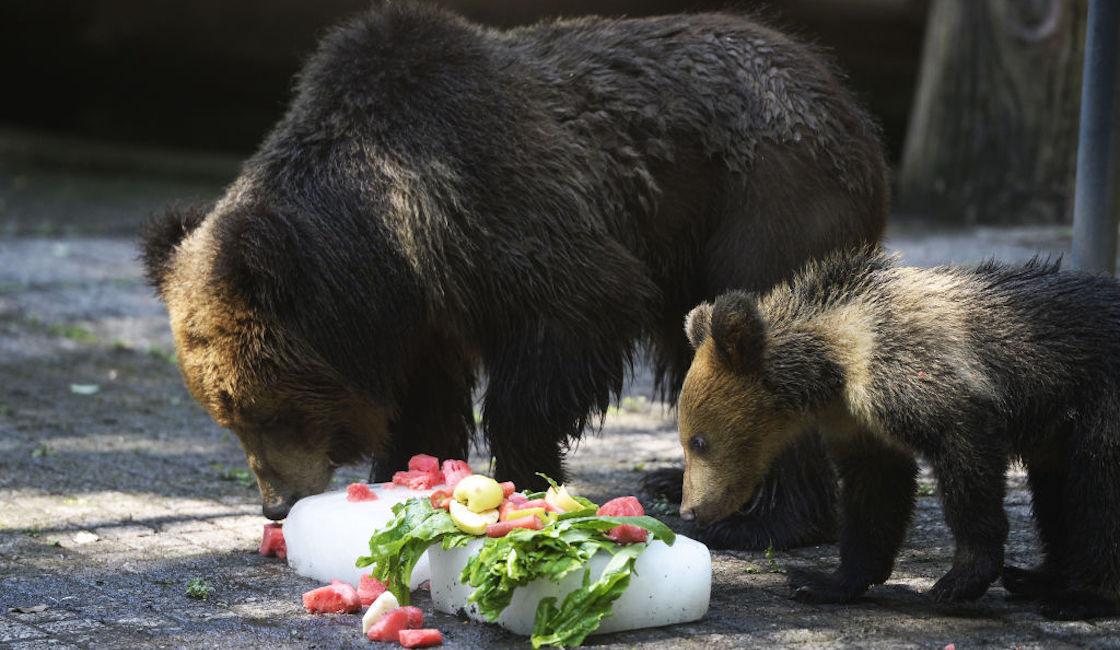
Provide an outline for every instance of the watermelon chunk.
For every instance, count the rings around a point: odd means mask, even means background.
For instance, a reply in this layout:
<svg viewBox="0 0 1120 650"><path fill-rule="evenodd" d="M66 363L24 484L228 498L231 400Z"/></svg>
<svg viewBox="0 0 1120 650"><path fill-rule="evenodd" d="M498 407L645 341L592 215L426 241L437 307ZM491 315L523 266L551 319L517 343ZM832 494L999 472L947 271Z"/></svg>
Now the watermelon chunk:
<svg viewBox="0 0 1120 650"><path fill-rule="evenodd" d="M465 461L452 459L443 460L442 469L442 475L449 491L453 491L458 482L463 478L467 476L473 475L473 471Z"/></svg>
<svg viewBox="0 0 1120 650"><path fill-rule="evenodd" d="M370 489L368 484L362 483L350 483L347 488L347 500L354 502L377 500L378 498L377 494Z"/></svg>
<svg viewBox="0 0 1120 650"><path fill-rule="evenodd" d="M415 606L404 606L399 608L400 609L405 611L407 615L407 624L409 629L417 629L423 626L424 619L422 610Z"/></svg>
<svg viewBox="0 0 1120 650"><path fill-rule="evenodd" d="M438 458L425 454L419 454L414 456L409 460L408 467L408 471L419 472L425 472L431 475L431 486L438 485L444 483L444 478Z"/></svg>
<svg viewBox="0 0 1120 650"><path fill-rule="evenodd" d="M332 584L314 589L302 595L303 606L311 613L351 613L359 611L363 605L356 590L350 584L339 581L332 581Z"/></svg>
<svg viewBox="0 0 1120 650"><path fill-rule="evenodd" d="M421 471L430 473L434 473L440 471L440 464L438 458L425 454L420 454L412 456L408 463L408 471Z"/></svg>
<svg viewBox="0 0 1120 650"><path fill-rule="evenodd" d="M626 496L610 500L598 509L597 515L604 516L640 516L645 514L644 509L636 497L632 496ZM622 525L607 530L607 537L619 543L627 544L631 543L646 542L648 538L648 531L640 527L631 525Z"/></svg>
<svg viewBox="0 0 1120 650"><path fill-rule="evenodd" d="M371 626L367 632L367 638L372 641L399 641L399 631L408 629L409 613L402 608L396 608L385 613Z"/></svg>
<svg viewBox="0 0 1120 650"><path fill-rule="evenodd" d="M374 602L379 596L387 590L387 586L370 574L362 574L357 590L362 606L368 606Z"/></svg>
<svg viewBox="0 0 1120 650"><path fill-rule="evenodd" d="M511 481L500 482L500 485L503 491L503 496L508 499L516 490L515 484Z"/></svg>
<svg viewBox="0 0 1120 650"><path fill-rule="evenodd" d="M438 629L430 628L418 629L400 630L398 637L398 641L404 647L411 648L427 647L437 645L441 645L443 641L441 632Z"/></svg>
<svg viewBox="0 0 1120 650"><path fill-rule="evenodd" d="M396 472L393 477L393 483L410 489L419 490L423 490L430 489L441 482L437 475L428 472L411 470Z"/></svg>
<svg viewBox="0 0 1120 650"><path fill-rule="evenodd" d="M272 556L283 559L286 558L286 544L282 530L282 525L277 523L270 523L264 525L262 540L258 550L260 554L266 556Z"/></svg>

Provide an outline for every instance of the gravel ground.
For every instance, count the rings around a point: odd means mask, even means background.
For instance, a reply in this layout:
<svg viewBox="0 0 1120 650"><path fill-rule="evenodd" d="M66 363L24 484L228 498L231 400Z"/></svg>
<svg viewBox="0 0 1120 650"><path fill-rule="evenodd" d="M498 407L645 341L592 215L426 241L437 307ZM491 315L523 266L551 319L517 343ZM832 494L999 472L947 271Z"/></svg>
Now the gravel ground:
<svg viewBox="0 0 1120 650"><path fill-rule="evenodd" d="M222 183L191 168L188 180L177 179L174 159L146 172L93 172L99 162L121 162L111 150L79 147L69 168L0 161L0 646L16 648L65 647L366 647L354 615L312 616L301 610L300 594L318 584L255 552L264 520L237 440L213 423L189 397L174 366L165 310L143 283L132 238L144 212L173 198L216 193ZM708 616L696 623L590 638L589 645L621 648L824 647L1120 647L1120 621L1048 622L1026 603L1012 601L998 584L975 604L935 608L922 594L951 565L952 545L935 496L919 496L916 519L889 583L872 589L859 603L843 606L808 606L789 600L782 572L788 566L831 567L838 559L835 545L822 545L785 553L713 552L713 593ZM631 492L644 471L681 462L671 411L644 398L649 380L639 373L619 408L609 416L601 433L582 441L570 459L576 490L595 499ZM898 223L887 241L909 264L972 263L991 256L1014 259L1069 250L1069 228L969 229L933 232ZM447 647L509 648L526 646L524 638L432 611L426 594L417 598L433 626L443 629ZM1021 471L1010 472L1007 508L1012 524L1007 560L1028 566L1038 558ZM349 468L339 475L339 484L360 478L364 468ZM0 133L0 154L14 140Z"/></svg>

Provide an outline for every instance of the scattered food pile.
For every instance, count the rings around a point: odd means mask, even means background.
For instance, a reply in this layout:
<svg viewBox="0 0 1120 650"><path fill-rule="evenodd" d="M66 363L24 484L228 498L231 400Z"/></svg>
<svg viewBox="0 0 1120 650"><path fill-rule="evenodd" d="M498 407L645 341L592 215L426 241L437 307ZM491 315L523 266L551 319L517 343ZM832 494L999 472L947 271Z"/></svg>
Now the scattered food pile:
<svg viewBox="0 0 1120 650"><path fill-rule="evenodd" d="M635 562L651 537L672 546L676 535L660 521L646 515L639 501L633 495L613 499L601 507L546 478L551 485L545 492L520 493L512 482L501 483L488 476L474 473L463 460L440 460L425 454L411 458L406 471L396 472L392 482L380 485L378 489L430 490L429 496L408 498L392 506L392 519L374 532L369 542L370 555L358 558L355 566L371 568L356 587L340 579L303 594L303 605L311 613L356 613L367 607L362 617L362 631L370 640L396 642L408 648L442 644L441 631L424 627L423 612L410 605L410 584L415 563L433 546L449 549L480 545L463 567L458 581L474 589L468 600L490 621L495 621L512 600L514 590L535 581L558 582L573 572L584 571L582 582L568 593L541 599L536 609L531 640L535 649L543 645L577 647L611 613L611 606L628 587ZM266 525L260 553L284 557L286 550L280 525ZM378 500L378 493L364 483L354 483L346 489L346 501ZM611 558L597 579L591 578L588 561L602 551Z"/></svg>

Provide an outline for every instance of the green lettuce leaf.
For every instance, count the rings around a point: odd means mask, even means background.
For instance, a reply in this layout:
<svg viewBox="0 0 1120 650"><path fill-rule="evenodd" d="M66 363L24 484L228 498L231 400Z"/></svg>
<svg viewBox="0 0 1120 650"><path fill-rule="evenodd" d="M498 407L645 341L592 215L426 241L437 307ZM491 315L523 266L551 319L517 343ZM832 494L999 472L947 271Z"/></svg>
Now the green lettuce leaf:
<svg viewBox="0 0 1120 650"><path fill-rule="evenodd" d="M516 529L504 537L487 539L478 553L469 559L460 577L461 582L476 588L469 599L489 621L495 621L510 603L516 588L542 578L556 583L572 572L583 568L598 551L605 550L614 555L595 582L585 568L582 587L568 594L558 607L555 598L543 598L536 611L531 641L536 649L543 645L577 646L610 614L612 604L627 589L635 560L648 544L618 545L601 532L622 524L638 525L671 546L676 535L662 522L647 516L623 517L587 517L563 519L540 530Z"/></svg>
<svg viewBox="0 0 1120 650"><path fill-rule="evenodd" d="M370 555L357 558L355 565L359 567L375 565L371 570L372 575L386 584L402 606L410 604L410 591L409 587L412 571L420 557L430 546L440 543L444 549L464 545L477 537L462 532L455 526L446 510L433 508L427 499L414 498L393 506L394 518L384 527L375 532L370 541Z"/></svg>
<svg viewBox="0 0 1120 650"><path fill-rule="evenodd" d="M582 587L569 593L558 608L555 603L556 597L543 598L536 611L531 641L535 649L545 645L564 647L579 646L588 635L598 628L602 619L612 614L611 607L628 587L635 562L645 545L637 544L623 547L615 553L594 583L590 583L590 570L585 570Z"/></svg>

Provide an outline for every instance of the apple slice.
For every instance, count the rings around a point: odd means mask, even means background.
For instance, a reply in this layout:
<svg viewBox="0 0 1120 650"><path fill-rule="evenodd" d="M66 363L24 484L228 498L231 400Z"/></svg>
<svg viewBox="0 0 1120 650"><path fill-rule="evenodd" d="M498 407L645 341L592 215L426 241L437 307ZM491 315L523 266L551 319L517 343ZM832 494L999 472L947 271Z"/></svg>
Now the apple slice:
<svg viewBox="0 0 1120 650"><path fill-rule="evenodd" d="M503 490L500 484L492 478L478 474L474 474L460 479L453 492L453 496L455 500L465 505L471 512L478 513L498 507L505 497Z"/></svg>
<svg viewBox="0 0 1120 650"><path fill-rule="evenodd" d="M545 501L549 504L563 512L568 512L581 509L584 507L567 492L565 486L561 485L558 489L550 486L545 495Z"/></svg>
<svg viewBox="0 0 1120 650"><path fill-rule="evenodd" d="M466 533L474 535L483 535L486 531L486 527L490 524L498 522L499 518L499 513L497 509L493 508L479 513L473 512L465 505L456 500L451 500L449 504L449 510L452 521L456 527Z"/></svg>

